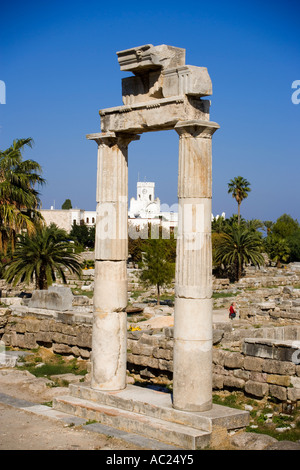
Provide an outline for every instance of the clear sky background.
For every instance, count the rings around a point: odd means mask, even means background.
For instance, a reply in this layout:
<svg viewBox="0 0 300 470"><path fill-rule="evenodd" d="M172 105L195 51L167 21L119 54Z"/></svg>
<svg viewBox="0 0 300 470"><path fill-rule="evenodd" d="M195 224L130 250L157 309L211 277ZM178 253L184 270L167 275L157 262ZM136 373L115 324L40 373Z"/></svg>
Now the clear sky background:
<svg viewBox="0 0 300 470"><path fill-rule="evenodd" d="M99 109L122 105L121 80L125 75L119 68L116 52L144 44L165 44L186 48L186 64L207 67L213 83L211 119L222 127L213 135L213 214L219 214L224 211L229 218L237 210L235 200L226 192L229 180L240 175L250 181L252 190L242 205L242 216L249 219L275 220L285 212L300 221L300 105L292 104L292 83L300 78L300 1L188 1L84 1L13 1L0 3L0 79L6 83L6 104L0 104L0 150L9 147L15 138L32 137L35 143L34 148L25 152L24 158L32 158L41 164L47 185L40 189L43 209L60 208L66 198L70 198L74 207L89 210L95 210L97 148L95 143L86 140L86 134L100 131ZM143 134L139 142L132 142L129 147L129 197L136 196L137 179L156 182L156 194L164 204L177 204L178 148L178 136L175 130L155 133Z"/></svg>

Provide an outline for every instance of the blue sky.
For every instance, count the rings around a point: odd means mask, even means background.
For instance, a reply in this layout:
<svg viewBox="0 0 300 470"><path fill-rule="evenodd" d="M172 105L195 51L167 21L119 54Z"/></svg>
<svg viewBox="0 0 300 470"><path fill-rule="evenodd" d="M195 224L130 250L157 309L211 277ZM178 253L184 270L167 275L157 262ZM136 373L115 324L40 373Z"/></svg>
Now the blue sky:
<svg viewBox="0 0 300 470"><path fill-rule="evenodd" d="M186 48L186 64L207 67L213 83L211 119L221 126L213 137L213 214L225 212L228 217L237 212L236 204L231 195L227 194L227 183L236 176L241 175L251 183L252 191L242 205L242 216L249 219L275 220L285 212L300 221L299 199L300 193L300 105L292 104L292 83L300 78L300 53L299 2L293 1L239 1L142 2L62 1L40 2L30 1L24 2L2 2L0 9L0 79L6 83L6 104L0 104L0 150L9 147L15 138L32 137L35 143L34 148L25 152L24 158L32 158L41 164L47 184L40 190L44 210L53 205L59 209L66 198L70 198L74 207L95 211L97 147L95 143L86 140L86 134L100 131L99 109L122 105L121 80L125 75L119 67L115 52L144 44L165 44ZM178 148L178 136L175 131L142 134L140 141L129 145L129 197L136 196L136 178L156 182L156 194L163 203L171 205L177 202Z"/></svg>

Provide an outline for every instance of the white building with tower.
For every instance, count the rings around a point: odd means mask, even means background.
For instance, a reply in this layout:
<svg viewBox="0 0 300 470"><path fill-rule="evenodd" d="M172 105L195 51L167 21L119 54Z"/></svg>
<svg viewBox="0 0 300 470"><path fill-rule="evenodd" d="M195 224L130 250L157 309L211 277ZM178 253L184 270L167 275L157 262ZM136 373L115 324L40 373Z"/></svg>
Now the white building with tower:
<svg viewBox="0 0 300 470"><path fill-rule="evenodd" d="M137 182L137 195L136 200L133 196L130 200L130 204L128 213L129 225L129 236L130 236L132 228L144 228L150 223L154 226L160 226L168 233L175 230L178 224L178 205L176 204L170 208L167 204L161 204L160 199L155 197L155 182Z"/></svg>
<svg viewBox="0 0 300 470"><path fill-rule="evenodd" d="M155 182L143 182L137 182L137 196L130 199L128 214L129 227L144 227L149 223L160 226L167 230L174 230L178 225L178 205L174 203L171 207L166 204L161 204L159 197L155 197ZM68 232L71 230L73 224L81 225L83 223L89 227L95 225L96 221L96 211L86 211L81 209L57 210L52 207L48 210L40 210L47 224L54 223ZM223 212L221 217L225 218L225 213ZM220 215L214 217L218 219ZM215 219L212 214L212 220Z"/></svg>
<svg viewBox="0 0 300 470"><path fill-rule="evenodd" d="M128 212L129 218L142 218L149 219L159 217L160 213L160 199L155 197L155 182L137 182L137 198L132 197L130 200L129 213Z"/></svg>

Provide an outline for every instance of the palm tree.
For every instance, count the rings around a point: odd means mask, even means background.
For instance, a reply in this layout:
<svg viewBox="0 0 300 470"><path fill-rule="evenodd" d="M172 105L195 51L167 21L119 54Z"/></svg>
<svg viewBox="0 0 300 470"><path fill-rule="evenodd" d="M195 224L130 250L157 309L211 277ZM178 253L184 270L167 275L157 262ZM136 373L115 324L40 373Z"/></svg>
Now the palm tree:
<svg viewBox="0 0 300 470"><path fill-rule="evenodd" d="M23 160L22 155L22 151L27 147L32 147L33 141L31 138L14 140L12 145L7 149L0 152L0 250L6 253L9 241L13 251L17 234L24 228L31 234L35 229L35 223L42 222L42 217L39 211L40 201L39 194L35 188L35 184L44 184L45 180L41 176L42 171L40 165L36 162L32 160Z"/></svg>
<svg viewBox="0 0 300 470"><path fill-rule="evenodd" d="M264 230L266 231L267 236L269 236L271 234L272 228L274 224L274 222L270 221L263 221Z"/></svg>
<svg viewBox="0 0 300 470"><path fill-rule="evenodd" d="M289 260L291 251L287 240L274 234L270 234L269 236L265 238L264 243L265 248L268 255L271 261L275 262L277 267L280 268L282 262L286 262Z"/></svg>
<svg viewBox="0 0 300 470"><path fill-rule="evenodd" d="M41 227L37 228L35 233L30 236L28 233L18 236L18 239L12 260L7 265L4 276L7 281L15 285L19 282L31 283L35 280L36 288L40 290L47 289L56 279L57 274L66 284L66 279L65 270L80 276L81 272L81 263L78 257L74 252L73 245L67 238L67 233L53 224L49 227Z"/></svg>
<svg viewBox="0 0 300 470"><path fill-rule="evenodd" d="M248 193L251 191L250 187L250 183L244 178L240 176L238 176L231 180L228 184L228 193L231 193L232 195L236 200L238 204L238 224L240 224L240 207L243 200L248 197Z"/></svg>
<svg viewBox="0 0 300 470"><path fill-rule="evenodd" d="M245 228L246 228L250 231L256 232L260 229L263 230L264 228L264 224L261 220L257 219L253 219L245 221ZM257 232L260 234L261 236L261 232Z"/></svg>
<svg viewBox="0 0 300 470"><path fill-rule="evenodd" d="M213 218L211 226L212 233L223 233L228 223L222 216L221 216L217 218Z"/></svg>
<svg viewBox="0 0 300 470"><path fill-rule="evenodd" d="M243 270L245 264L251 263L257 266L264 264L264 259L262 253L261 254L262 243L260 235L256 232L244 228L239 226L234 226L224 234L218 242L215 252L215 261L221 263L226 266L230 265L233 269L234 273L234 280L237 281L241 278Z"/></svg>

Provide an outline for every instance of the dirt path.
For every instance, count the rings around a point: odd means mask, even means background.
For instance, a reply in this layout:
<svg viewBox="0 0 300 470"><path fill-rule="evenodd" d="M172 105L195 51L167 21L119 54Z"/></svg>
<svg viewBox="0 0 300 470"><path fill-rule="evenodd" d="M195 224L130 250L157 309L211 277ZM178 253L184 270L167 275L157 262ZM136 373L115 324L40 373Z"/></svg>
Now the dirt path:
<svg viewBox="0 0 300 470"><path fill-rule="evenodd" d="M6 405L0 404L0 450L105 450L140 449L140 448L121 441L121 440L82 429L82 427L70 427L62 422L43 417Z"/></svg>
<svg viewBox="0 0 300 470"><path fill-rule="evenodd" d="M35 404L42 404L52 400L53 396L65 394L66 389L62 387L48 388L45 379L37 379L27 372L13 369L1 369L0 374L0 450L131 450L140 450L140 447L120 439L96 432L88 431L84 425L73 425L67 424L63 421L54 419L22 409L17 404L22 404L21 400Z"/></svg>

